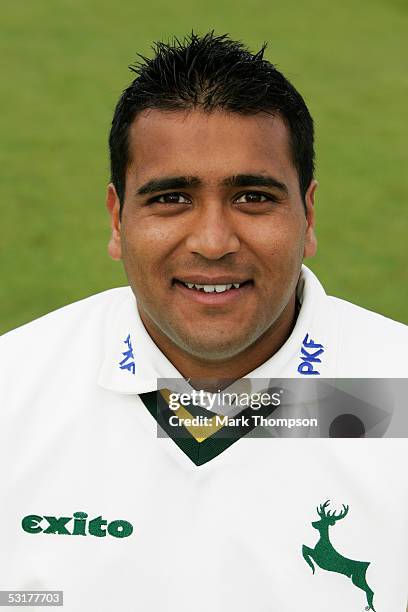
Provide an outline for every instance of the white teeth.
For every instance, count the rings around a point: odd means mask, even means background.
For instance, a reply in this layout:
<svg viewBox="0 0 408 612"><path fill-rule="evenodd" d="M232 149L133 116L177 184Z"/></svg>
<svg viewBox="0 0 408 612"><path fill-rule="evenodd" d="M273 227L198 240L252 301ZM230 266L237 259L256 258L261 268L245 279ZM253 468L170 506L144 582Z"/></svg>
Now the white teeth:
<svg viewBox="0 0 408 612"><path fill-rule="evenodd" d="M229 290L233 287L238 288L240 287L240 283L221 284L217 285L205 285L193 283L185 282L184 284L190 289L202 290L207 293L215 292L220 293Z"/></svg>
<svg viewBox="0 0 408 612"><path fill-rule="evenodd" d="M185 282L184 284L190 289L202 290L207 293L215 292L220 293L229 290L233 287L237 288L240 286L239 283L222 284L216 285L204 285L192 283Z"/></svg>

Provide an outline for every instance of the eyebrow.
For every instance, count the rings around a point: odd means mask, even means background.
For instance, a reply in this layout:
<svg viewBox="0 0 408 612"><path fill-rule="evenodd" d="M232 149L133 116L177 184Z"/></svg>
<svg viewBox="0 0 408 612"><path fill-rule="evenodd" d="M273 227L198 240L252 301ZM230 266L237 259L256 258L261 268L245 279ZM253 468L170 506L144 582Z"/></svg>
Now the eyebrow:
<svg viewBox="0 0 408 612"><path fill-rule="evenodd" d="M165 177L158 179L153 179L147 182L136 191L137 195L144 195L170 189L178 189L196 187L202 184L201 180L196 177L177 176L173 177Z"/></svg>
<svg viewBox="0 0 408 612"><path fill-rule="evenodd" d="M221 183L226 186L239 187L253 186L270 187L275 188L283 192L288 196L288 188L285 184L273 177L269 175L259 174L239 174L227 178Z"/></svg>
<svg viewBox="0 0 408 612"><path fill-rule="evenodd" d="M136 195L143 195L150 194L171 189L181 189L198 187L204 184L198 177L192 176L175 176L173 177L165 177L157 179L153 179L145 183L137 190ZM272 187L281 191L288 196L288 187L283 183L272 176L263 174L238 174L226 178L220 183L224 186L233 187L247 187L251 186L268 187Z"/></svg>

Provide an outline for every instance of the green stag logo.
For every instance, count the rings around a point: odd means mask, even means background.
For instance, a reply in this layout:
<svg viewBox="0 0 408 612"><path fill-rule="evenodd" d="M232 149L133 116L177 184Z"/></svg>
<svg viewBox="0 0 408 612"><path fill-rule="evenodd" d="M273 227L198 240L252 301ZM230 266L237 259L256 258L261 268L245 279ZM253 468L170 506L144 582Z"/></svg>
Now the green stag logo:
<svg viewBox="0 0 408 612"><path fill-rule="evenodd" d="M370 563L348 559L337 552L332 545L329 539L329 527L334 526L336 522L344 518L348 514L349 506L343 505L343 510L338 514L330 511L325 512L330 500L328 500L317 508L317 512L321 519L310 524L320 532L320 538L314 548L303 545L302 549L303 557L312 569L314 575L315 569L312 558L318 566L323 569L343 574L351 578L353 584L365 591L368 605L365 609L376 612L373 603L373 598L374 594L366 582L366 570Z"/></svg>

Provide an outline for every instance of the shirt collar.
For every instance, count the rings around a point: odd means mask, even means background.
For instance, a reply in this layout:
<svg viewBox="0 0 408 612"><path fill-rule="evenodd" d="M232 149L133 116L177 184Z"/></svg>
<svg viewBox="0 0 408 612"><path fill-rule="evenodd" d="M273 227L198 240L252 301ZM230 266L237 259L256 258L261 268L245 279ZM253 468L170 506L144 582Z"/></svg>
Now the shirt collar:
<svg viewBox="0 0 408 612"><path fill-rule="evenodd" d="M104 354L98 380L99 385L106 389L127 394L138 394L157 390L158 379L172 379L183 378L181 374L158 348L146 330L139 315L135 297L130 287L126 287L117 291L108 311L105 322L104 339ZM329 321L324 326L324 305L328 299L317 277L303 265L297 288L297 296L301 306L295 326L289 338L276 354L245 376L256 378L279 378L298 376L297 366L301 361L301 351L305 336L324 346L328 343L331 326ZM330 376L328 365L322 361L320 375Z"/></svg>

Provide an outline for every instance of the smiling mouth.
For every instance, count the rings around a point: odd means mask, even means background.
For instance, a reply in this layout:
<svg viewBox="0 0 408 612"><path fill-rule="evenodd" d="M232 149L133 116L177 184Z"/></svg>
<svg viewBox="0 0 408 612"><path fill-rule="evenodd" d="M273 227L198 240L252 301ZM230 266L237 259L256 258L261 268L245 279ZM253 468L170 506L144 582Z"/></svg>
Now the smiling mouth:
<svg viewBox="0 0 408 612"><path fill-rule="evenodd" d="M174 282L183 286L192 291L196 291L204 293L223 293L230 290L234 291L239 289L247 285L252 284L251 280L237 282L233 282L220 284L205 284L183 281L175 278Z"/></svg>

